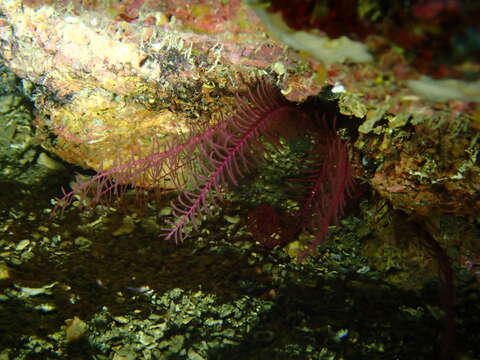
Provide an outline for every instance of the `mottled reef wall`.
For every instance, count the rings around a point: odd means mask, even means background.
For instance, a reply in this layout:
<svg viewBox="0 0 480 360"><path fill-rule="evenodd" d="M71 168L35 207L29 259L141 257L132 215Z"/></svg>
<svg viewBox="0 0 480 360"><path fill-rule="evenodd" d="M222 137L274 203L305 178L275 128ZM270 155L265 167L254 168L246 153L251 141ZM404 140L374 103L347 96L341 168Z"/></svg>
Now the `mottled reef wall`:
<svg viewBox="0 0 480 360"><path fill-rule="evenodd" d="M169 134L187 131L187 124L213 122L221 116L229 116L236 95L244 91L247 84L260 76L268 76L291 101L301 101L324 90L330 98L338 102L340 112L351 117L352 126L358 130L353 149L357 175L368 183L395 207L417 215L445 214L474 215L480 210L480 173L479 169L480 87L478 81L427 78L417 62L409 61L408 52L391 35L366 31L355 42L346 37L328 38L326 34L332 34L333 22L324 30L290 29L279 15L251 2L249 6L239 0L223 1L61 1L8 0L0 2L0 54L9 68L38 87L34 100L38 111L36 122L45 147L69 162L97 170L148 152L154 142L161 147L168 142ZM411 13L424 23L430 21L425 9L415 7ZM471 73L479 72L479 62L468 60L460 65Z"/></svg>

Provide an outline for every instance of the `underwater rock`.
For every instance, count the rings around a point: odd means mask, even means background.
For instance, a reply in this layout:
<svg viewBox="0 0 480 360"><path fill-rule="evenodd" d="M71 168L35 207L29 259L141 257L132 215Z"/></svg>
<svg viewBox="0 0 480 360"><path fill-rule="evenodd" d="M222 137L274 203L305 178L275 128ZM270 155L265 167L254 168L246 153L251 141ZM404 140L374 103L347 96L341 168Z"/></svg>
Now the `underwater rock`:
<svg viewBox="0 0 480 360"><path fill-rule="evenodd" d="M77 341L81 338L85 336L88 326L84 321L75 316L73 319L69 319L65 320L66 327L65 330L66 339L68 342L72 342Z"/></svg>
<svg viewBox="0 0 480 360"><path fill-rule="evenodd" d="M138 15L133 21L130 16L132 10L113 5L83 6L82 2L59 2L10 0L0 3L0 10L4 16L0 22L1 54L7 66L22 78L28 79L37 85L35 104L39 112L37 123L43 133L43 146L67 161L87 168L100 169L152 151L152 143L161 148L168 144L169 134L185 133L197 123L214 122L230 110L236 94L249 82L268 72L278 72L278 84L283 88L308 88L299 96L304 97L319 91L321 83L306 86L312 73L307 71L308 63L293 51L267 37L259 20L249 8L237 1L230 1L211 9L194 2L178 8L174 1L146 4L136 11Z"/></svg>
<svg viewBox="0 0 480 360"><path fill-rule="evenodd" d="M169 145L169 135L188 132L192 125L210 123L228 115L235 102L235 95L245 90L245 86L266 73L288 99L300 102L324 88L338 104L340 113L351 117L351 127L360 129L355 144L358 176L367 180L374 189L396 207L418 215L434 212L464 214L478 211L479 177L479 98L476 84L446 80L440 83L431 81L409 59L407 51L416 40L398 39L373 27L366 32L358 21L342 29L343 19L324 17L323 27L306 29L308 36L300 33L309 46L289 48L299 31L280 22L274 11L263 11L259 1L204 2L189 0L180 5L175 1L86 2L79 1L9 0L0 2L0 11L4 16L0 21L1 54L7 66L19 76L36 84L35 105L39 112L36 123L42 146L69 162L98 171L158 151ZM373 9L356 8L354 16L373 22L385 19L388 28L394 28L396 17L373 1ZM463 62L447 74L454 73L459 66L475 79L480 67L475 57L467 56ZM426 27L432 17L421 5L407 8ZM331 49L338 46L339 52L326 59L312 51L311 43ZM459 16L463 13L456 8L439 10L441 17L449 15ZM418 91L418 83L436 87L435 97L427 91ZM429 37L431 28L423 28L422 41ZM280 11L291 27L291 19L285 9ZM355 40L356 55L345 51L353 44ZM434 84L450 84L443 90ZM286 4L274 3L275 11ZM133 185L149 187L148 182Z"/></svg>
<svg viewBox="0 0 480 360"><path fill-rule="evenodd" d="M9 268L7 264L3 262L0 262L0 281L4 280L8 280L10 277L10 272Z"/></svg>

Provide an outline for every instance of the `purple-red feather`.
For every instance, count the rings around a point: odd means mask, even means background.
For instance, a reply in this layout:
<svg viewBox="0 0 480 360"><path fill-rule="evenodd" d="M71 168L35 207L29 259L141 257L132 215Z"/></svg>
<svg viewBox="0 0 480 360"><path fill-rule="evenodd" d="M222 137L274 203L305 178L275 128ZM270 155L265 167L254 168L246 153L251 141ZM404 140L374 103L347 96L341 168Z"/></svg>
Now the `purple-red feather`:
<svg viewBox="0 0 480 360"><path fill-rule="evenodd" d="M305 192L303 207L299 215L301 222L300 227L318 234L310 246L315 247L325 239L329 225L336 222L343 212L348 195L353 185L347 145L331 128L336 125L328 125L325 120L319 123L320 108L317 114L285 99L279 90L263 79L248 90L243 97L237 96L237 107L233 115L206 129L195 130L186 138L176 138L166 150L162 151L155 145L151 154L100 172L89 180L76 186L59 201L56 207L64 207L72 202L75 193L84 199L89 198L89 207L103 200L121 196L128 184L140 184L146 180L150 183L161 183L161 179L171 178L180 192L176 201L172 203L173 218L164 234L165 238L181 242L185 237L184 231L187 223L197 227L203 214L208 212L211 205L220 202L225 187L235 185L264 160L264 140L279 146L281 137L309 136L315 139L315 145L306 158L311 167L305 174L301 174L301 187ZM185 189L179 178L187 169L193 176L190 182L193 189ZM262 216L262 211L256 211L254 216ZM260 219L250 221L260 224Z"/></svg>

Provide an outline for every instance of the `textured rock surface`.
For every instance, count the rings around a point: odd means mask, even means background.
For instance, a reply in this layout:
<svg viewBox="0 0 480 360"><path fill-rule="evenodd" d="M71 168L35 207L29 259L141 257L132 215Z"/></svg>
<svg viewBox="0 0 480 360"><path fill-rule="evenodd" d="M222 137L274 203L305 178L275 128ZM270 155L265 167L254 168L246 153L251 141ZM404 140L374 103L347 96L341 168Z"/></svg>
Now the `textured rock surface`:
<svg viewBox="0 0 480 360"><path fill-rule="evenodd" d="M133 153L137 155L150 151L153 137L160 142L168 139L168 134L188 131L188 125L196 122L215 121L223 113L228 113L236 93L248 82L267 72L282 72L286 65L302 68L306 62L266 36L254 14L237 1L218 7L213 17L200 21L207 8L186 4L188 11L173 2L162 4L164 10L175 8L175 16L170 13L170 22L162 12L144 8L143 21L129 22L115 16L120 10L116 8L85 9L59 4L55 7L39 3L13 0L0 3L0 11L6 16L0 22L1 52L8 66L23 78L27 78L41 87L35 99L40 113L38 124L56 136L55 142L44 145L66 160L87 167L99 169L101 165L108 168L116 161L126 161ZM297 80L292 75L284 84L287 88ZM307 80L309 74L297 71L297 75Z"/></svg>
<svg viewBox="0 0 480 360"><path fill-rule="evenodd" d="M407 61L405 53L381 34L370 34L362 39L374 60L364 63L326 63L280 44L274 37L315 41L315 36L300 37L258 8L249 8L238 1L219 2L177 1L128 1L106 7L98 2L65 1L60 2L8 0L0 3L0 11L5 15L0 21L1 53L7 65L19 75L40 86L35 99L39 114L37 121L44 134L44 146L68 161L98 170L102 163L105 168L152 150L152 138L161 144L168 139L168 134L187 131L189 124L214 121L231 110L235 95L244 90L245 85L260 75L267 74L278 84L289 99L299 101L319 92L323 86L330 86L342 114L351 115L353 127L360 126L355 148L360 165L358 173L397 208L421 215L436 213L469 214L479 210L479 152L478 131L480 122L477 85L458 82L437 82L426 79ZM324 47L341 47L344 41L326 40L324 33L316 32ZM433 88L437 95L422 93L413 90ZM471 62L463 66L477 72L479 64ZM270 30L268 34L255 13L260 14Z"/></svg>

